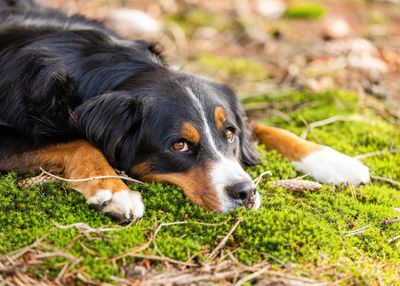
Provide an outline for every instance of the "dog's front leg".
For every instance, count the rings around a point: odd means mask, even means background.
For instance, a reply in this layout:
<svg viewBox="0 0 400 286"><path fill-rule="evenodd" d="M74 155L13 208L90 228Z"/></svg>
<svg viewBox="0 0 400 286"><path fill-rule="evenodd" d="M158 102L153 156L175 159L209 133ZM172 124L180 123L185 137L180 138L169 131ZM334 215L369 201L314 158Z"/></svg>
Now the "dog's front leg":
<svg viewBox="0 0 400 286"><path fill-rule="evenodd" d="M98 176L116 176L117 174L100 151L84 140L78 140L72 142L53 145L34 151L11 156L0 163L0 170L6 171L13 170L19 173L24 173L42 168L49 171L62 171L64 175L67 179L80 179ZM127 223L133 219L141 217L144 212L144 206L141 199L141 195L135 191L131 191L121 179L97 179L83 182L69 182L69 185L84 195L88 204L118 220L122 223Z"/></svg>
<svg viewBox="0 0 400 286"><path fill-rule="evenodd" d="M256 124L253 129L253 132L257 138L260 144L265 145L268 150L276 150L291 161L297 170L310 175L319 181L325 183L344 184L351 183L355 185L364 184L369 181L369 169L359 161L336 151L329 147L313 143L305 140L285 130L277 128Z"/></svg>

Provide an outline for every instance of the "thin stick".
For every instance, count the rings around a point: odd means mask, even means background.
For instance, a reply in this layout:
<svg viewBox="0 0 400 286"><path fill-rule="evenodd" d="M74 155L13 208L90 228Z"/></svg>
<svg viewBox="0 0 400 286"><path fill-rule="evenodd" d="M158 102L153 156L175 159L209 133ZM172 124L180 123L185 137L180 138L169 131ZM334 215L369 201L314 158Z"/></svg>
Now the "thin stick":
<svg viewBox="0 0 400 286"><path fill-rule="evenodd" d="M319 121L311 123L309 123L305 122L306 128L301 134L301 138L306 139L310 131L315 128L331 124L335 122L342 121L356 121L365 120L365 117L357 115L349 116L342 116L338 115L340 116L335 116Z"/></svg>
<svg viewBox="0 0 400 286"><path fill-rule="evenodd" d="M212 273L210 274L196 275L193 273L189 273L179 274L175 273L166 277L161 277L150 280L141 281L142 285L190 285L195 284L204 285L200 282L205 282L207 286L212 281L219 281L227 279L234 277L238 274L235 270L228 270L230 271Z"/></svg>
<svg viewBox="0 0 400 286"><path fill-rule="evenodd" d="M266 176L266 175L270 175L268 176L272 175L272 172L270 171L265 171L256 178L253 181L256 186L257 187L260 182L261 182L262 178Z"/></svg>
<svg viewBox="0 0 400 286"><path fill-rule="evenodd" d="M242 221L243 223L243 217L239 217L235 224L223 239L218 245L207 258L210 261L214 259L220 250L220 249L224 247L226 243L229 238L233 233L239 225Z"/></svg>
<svg viewBox="0 0 400 286"><path fill-rule="evenodd" d="M196 222L184 221L179 221L181 222L176 222L162 223L158 226L154 233L153 237L153 241L154 247L159 254L163 256L164 258L164 256L158 248L157 244L156 243L156 238L161 228L164 227L174 225L180 225L193 223L197 225L210 226L220 226L227 223L225 222L213 224L211 223Z"/></svg>
<svg viewBox="0 0 400 286"><path fill-rule="evenodd" d="M306 177L312 175L310 173L306 173L308 174L301 175L297 177L293 178L293 180L300 180Z"/></svg>
<svg viewBox="0 0 400 286"><path fill-rule="evenodd" d="M246 282L258 277L263 274L269 271L268 270L267 268L263 268L246 276L241 279L235 283L235 286L240 286Z"/></svg>
<svg viewBox="0 0 400 286"><path fill-rule="evenodd" d="M155 250L156 251L163 257L165 257L161 251L159 249L156 243L156 238L158 233L162 227L174 225L181 225L190 223L186 221L185 221L181 221L179 222L161 223L157 228L155 231L152 239Z"/></svg>
<svg viewBox="0 0 400 286"><path fill-rule="evenodd" d="M362 234L366 231L365 230L369 228L370 227L368 224L367 226L354 230L345 235L344 238L355 235Z"/></svg>
<svg viewBox="0 0 400 286"><path fill-rule="evenodd" d="M376 156L390 154L400 154L400 149L396 150L384 150L376 151L368 153L358 155L353 157L353 158L358 159L362 159L371 157Z"/></svg>
<svg viewBox="0 0 400 286"><path fill-rule="evenodd" d="M122 254L120 254L111 258L98 258L98 260L116 261L126 257L129 256L131 256L136 253L139 252L143 251L148 248L151 244L153 240L153 237L151 237L146 243L133 247L132 249Z"/></svg>
<svg viewBox="0 0 400 286"><path fill-rule="evenodd" d="M379 176L371 176L370 175L371 179L382 181L383 181L396 186L400 186L400 182L394 180L390 178L387 178Z"/></svg>
<svg viewBox="0 0 400 286"><path fill-rule="evenodd" d="M225 222L213 224L211 223L196 222L184 221L179 221L181 222L177 222L163 223L158 226L149 240L145 243L141 245L135 247L127 252L111 258L112 259L105 258L99 260L118 260L123 258L127 256L131 256L135 253L140 252L146 249L153 243L155 249L161 256L162 257L168 259L168 257L163 255L159 249L156 243L156 238L158 234L158 233L162 227L174 225L180 225L193 223L198 225L209 226L219 226L227 223Z"/></svg>
<svg viewBox="0 0 400 286"><path fill-rule="evenodd" d="M200 266L197 264L186 262L181 261L166 257L156 256L152 255L148 255L133 253L131 253L127 255L129 256L138 258L142 258L152 260L164 261L179 265L187 266L191 267L195 267Z"/></svg>
<svg viewBox="0 0 400 286"><path fill-rule="evenodd" d="M125 226L114 228L107 228L103 227L97 228L93 228L88 225L85 223L81 222L68 225L61 225L57 223L54 221L52 221L56 228L61 229L67 229L74 228L78 229L80 233L93 233L110 232L128 228L132 225L133 221L127 225Z"/></svg>
<svg viewBox="0 0 400 286"><path fill-rule="evenodd" d="M21 256L28 252L42 243L44 239L46 239L53 231L51 228L48 232L39 238L31 244L27 246L17 250L9 254L9 257L13 260L15 260Z"/></svg>
<svg viewBox="0 0 400 286"><path fill-rule="evenodd" d="M400 239L400 235L398 235L388 240L388 243L394 242L395 241L399 239Z"/></svg>
<svg viewBox="0 0 400 286"><path fill-rule="evenodd" d="M77 260L77 258L72 255L68 253L66 253L60 250L58 250L56 251L47 253L43 253L35 255L34 259L48 259L56 257L63 257L70 261L71 262L73 262Z"/></svg>
<svg viewBox="0 0 400 286"><path fill-rule="evenodd" d="M395 223L400 222L400 217L392 219L385 219L380 222L380 224L384 225L388 224L392 224Z"/></svg>
<svg viewBox="0 0 400 286"><path fill-rule="evenodd" d="M79 179L68 179L58 176L47 171L42 168L39 169L45 174L55 179L67 182L86 182L95 180L108 179L120 179L128 181L133 182L140 184L145 184L142 181L131 178L127 176L111 175L98 176L90 177Z"/></svg>

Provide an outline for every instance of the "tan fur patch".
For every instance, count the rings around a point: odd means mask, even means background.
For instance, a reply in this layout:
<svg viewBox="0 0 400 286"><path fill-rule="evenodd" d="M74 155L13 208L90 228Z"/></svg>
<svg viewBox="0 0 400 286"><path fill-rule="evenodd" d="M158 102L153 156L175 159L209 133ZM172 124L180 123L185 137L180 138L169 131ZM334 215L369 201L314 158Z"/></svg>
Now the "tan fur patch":
<svg viewBox="0 0 400 286"><path fill-rule="evenodd" d="M181 188L190 201L207 209L215 212L219 212L220 208L220 203L215 190L212 186L210 180L207 175L209 171L207 166L193 168L189 171L184 173L156 174L152 174L144 177L143 179L147 181L154 182L167 183L175 185Z"/></svg>
<svg viewBox="0 0 400 286"><path fill-rule="evenodd" d="M150 173L151 171L151 166L149 162L146 161L142 163L136 165L131 168L131 172L136 175L141 177L146 175Z"/></svg>
<svg viewBox="0 0 400 286"><path fill-rule="evenodd" d="M189 122L184 122L184 123L181 128L181 137L192 143L197 144L200 142L200 134L196 127L191 123Z"/></svg>
<svg viewBox="0 0 400 286"><path fill-rule="evenodd" d="M265 126L260 124L256 124L253 129L253 132L258 139L259 143L265 145L268 150L275 150L280 153L287 158L292 161L301 161L303 158L312 153L322 149L322 146L305 140L288 131L282 129L271 127Z"/></svg>
<svg viewBox="0 0 400 286"><path fill-rule="evenodd" d="M62 172L67 179L78 179L99 176L109 175L113 176L117 175L114 170L109 164L103 154L96 148L84 140L78 140L72 142L54 145L35 151L20 154L12 157L9 164L8 169L13 170L20 173L24 173L35 170L39 170L40 167L48 171L56 172L54 171ZM71 187L78 190L87 198L93 196L97 191L107 189L113 192L130 189L119 179L101 179L85 182L73 182L69 183Z"/></svg>
<svg viewBox="0 0 400 286"><path fill-rule="evenodd" d="M223 129L225 125L226 117L226 116L225 112L221 106L217 106L214 111L214 117L216 125L218 129Z"/></svg>

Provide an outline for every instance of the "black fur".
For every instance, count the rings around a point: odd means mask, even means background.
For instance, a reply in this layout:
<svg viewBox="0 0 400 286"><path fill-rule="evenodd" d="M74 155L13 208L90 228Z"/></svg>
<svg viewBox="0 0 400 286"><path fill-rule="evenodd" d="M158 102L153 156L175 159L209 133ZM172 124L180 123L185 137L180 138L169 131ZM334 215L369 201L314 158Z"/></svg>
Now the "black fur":
<svg viewBox="0 0 400 286"><path fill-rule="evenodd" d="M44 1L38 0L0 0L0 10L3 10L12 7L12 8L27 9L35 9L37 10L43 8L42 3Z"/></svg>
<svg viewBox="0 0 400 286"><path fill-rule="evenodd" d="M58 142L65 142L79 138L87 139L101 150L113 167L130 172L133 165L146 161L152 162L153 172L168 172L184 171L213 157L207 146L194 146L192 152L182 157L170 152L170 145L180 137L179 128L184 121L191 121L202 131L202 126L197 106L190 101L187 88L192 89L207 112L207 120L213 123L212 110L218 105L223 106L228 114L227 124L235 128L239 138L237 145L229 146L225 144L224 134L213 129L213 136L218 139L218 147L225 153L239 154L243 164L248 165L257 163L257 155L245 125L245 117L240 105L234 94L229 88L206 79L174 71L166 67L158 48L154 45L140 41L125 41L97 22L87 20L79 16L68 17L57 11L45 9L41 11L10 9L0 12L0 161L18 152L40 148Z"/></svg>

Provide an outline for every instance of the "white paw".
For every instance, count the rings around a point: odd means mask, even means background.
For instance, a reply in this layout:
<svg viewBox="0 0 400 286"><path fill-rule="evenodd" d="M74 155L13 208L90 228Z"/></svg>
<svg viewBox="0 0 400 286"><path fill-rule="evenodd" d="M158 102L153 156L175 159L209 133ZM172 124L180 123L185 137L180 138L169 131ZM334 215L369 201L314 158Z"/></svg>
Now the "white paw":
<svg viewBox="0 0 400 286"><path fill-rule="evenodd" d="M370 178L368 168L358 160L338 152L328 147L324 147L324 148L307 156L299 162L292 162L292 163L298 171L308 174L317 180L324 183L332 183L336 185L351 183L354 185L364 184L369 182Z"/></svg>
<svg viewBox="0 0 400 286"><path fill-rule="evenodd" d="M87 203L93 206L98 209L102 212L107 214L117 219L122 222L128 222L134 219L142 217L145 209L141 197L140 193L135 191L125 190L113 193L109 190L100 190L92 197L87 200Z"/></svg>
<svg viewBox="0 0 400 286"><path fill-rule="evenodd" d="M95 195L87 199L87 203L90 205L91 205L96 208L102 208L106 205L109 204L112 198L112 192L109 190L98 190Z"/></svg>

